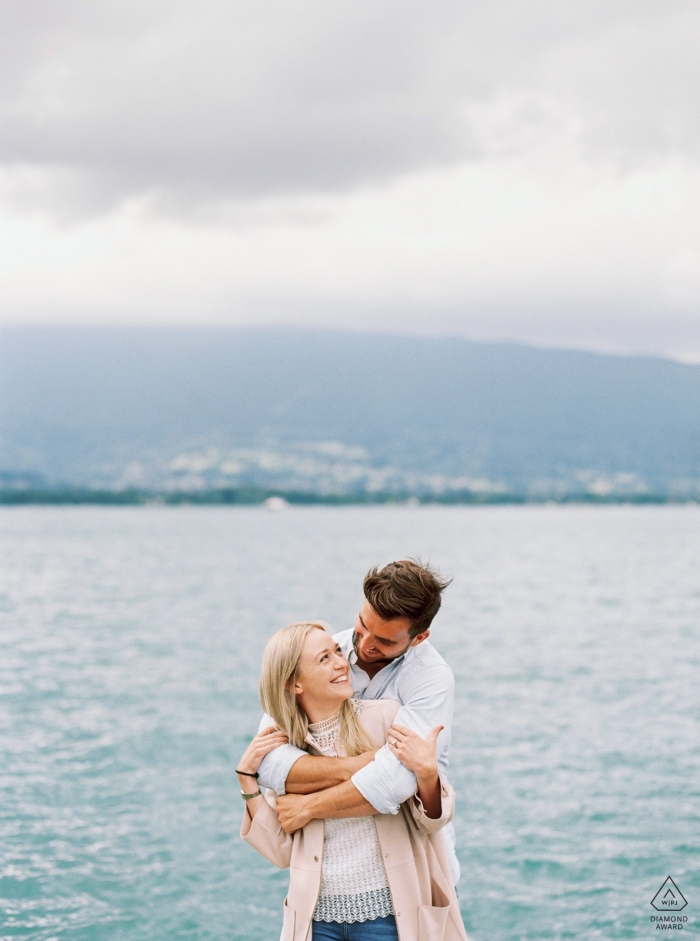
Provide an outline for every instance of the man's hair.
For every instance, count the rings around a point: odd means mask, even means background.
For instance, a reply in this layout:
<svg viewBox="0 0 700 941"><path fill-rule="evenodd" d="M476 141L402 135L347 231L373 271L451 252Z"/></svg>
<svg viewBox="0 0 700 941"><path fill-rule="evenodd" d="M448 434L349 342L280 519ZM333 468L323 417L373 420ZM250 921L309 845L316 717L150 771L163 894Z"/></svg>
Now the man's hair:
<svg viewBox="0 0 700 941"><path fill-rule="evenodd" d="M442 578L436 570L413 559L406 559L392 562L380 569L377 565L368 571L363 584L364 595L374 611L384 620L391 620L399 618L408 618L410 622L409 635L411 639L428 630L441 605L441 593L450 584L451 579Z"/></svg>

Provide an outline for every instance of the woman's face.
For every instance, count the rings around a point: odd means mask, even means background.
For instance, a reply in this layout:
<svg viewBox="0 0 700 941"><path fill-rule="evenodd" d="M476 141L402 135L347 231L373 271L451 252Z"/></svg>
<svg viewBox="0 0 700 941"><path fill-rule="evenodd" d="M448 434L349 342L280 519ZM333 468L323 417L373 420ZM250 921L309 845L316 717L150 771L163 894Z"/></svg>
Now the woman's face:
<svg viewBox="0 0 700 941"><path fill-rule="evenodd" d="M343 701L350 698L353 692L350 680L349 665L339 646L325 630L315 629L309 632L303 644L294 690L302 707L308 712L308 707L340 706Z"/></svg>

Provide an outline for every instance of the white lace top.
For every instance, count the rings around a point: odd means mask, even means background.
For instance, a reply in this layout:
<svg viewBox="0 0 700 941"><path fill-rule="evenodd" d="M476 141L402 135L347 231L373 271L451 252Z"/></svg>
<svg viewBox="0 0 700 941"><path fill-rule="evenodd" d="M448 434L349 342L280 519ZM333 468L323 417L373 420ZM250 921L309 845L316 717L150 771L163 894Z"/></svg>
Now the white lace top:
<svg viewBox="0 0 700 941"><path fill-rule="evenodd" d="M373 817L367 816L358 818L328 819L324 820L324 840L320 893L312 920L345 923L361 922L391 915L394 911ZM327 720L309 725L309 733L318 751L327 756L337 756L340 719L338 715Z"/></svg>

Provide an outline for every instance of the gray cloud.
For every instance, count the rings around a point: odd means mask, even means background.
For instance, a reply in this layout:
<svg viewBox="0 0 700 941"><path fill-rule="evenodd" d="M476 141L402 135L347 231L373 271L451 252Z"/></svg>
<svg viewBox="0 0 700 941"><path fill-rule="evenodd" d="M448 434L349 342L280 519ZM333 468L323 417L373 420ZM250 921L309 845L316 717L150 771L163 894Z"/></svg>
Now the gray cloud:
<svg viewBox="0 0 700 941"><path fill-rule="evenodd" d="M700 133L700 67L694 41L700 26L700 8L684 0L609 0L575 5L538 0L528 2L423 4L409 0L388 0L381 4L329 4L325 2L177 2L14 2L0 7L0 165L6 167L5 190L19 205L64 205L82 213L101 210L125 199L149 193L169 207L294 193L346 191L360 185L382 183L402 173L463 161L520 155L564 139L590 160L613 160L623 167L671 155L696 160Z"/></svg>

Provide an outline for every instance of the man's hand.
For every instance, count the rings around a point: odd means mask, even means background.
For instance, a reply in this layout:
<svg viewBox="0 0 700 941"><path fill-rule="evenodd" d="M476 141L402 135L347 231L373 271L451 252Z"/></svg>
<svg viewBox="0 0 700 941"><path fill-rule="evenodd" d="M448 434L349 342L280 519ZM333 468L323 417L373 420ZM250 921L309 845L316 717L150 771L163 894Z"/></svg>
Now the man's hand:
<svg viewBox="0 0 700 941"><path fill-rule="evenodd" d="M281 826L286 833L291 834L302 828L312 819L312 815L307 797L303 795L291 794L286 794L277 798L277 813Z"/></svg>
<svg viewBox="0 0 700 941"><path fill-rule="evenodd" d="M376 809L364 798L350 780L342 784L308 795L286 794L277 798L277 811L281 826L288 833L292 833L306 825L311 819L318 819L358 817L377 814Z"/></svg>

